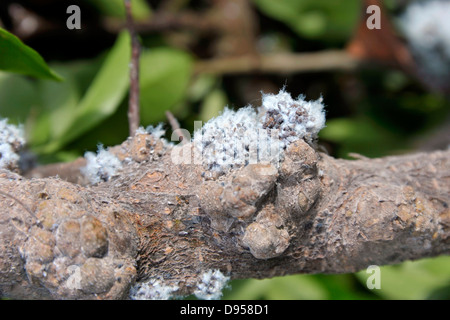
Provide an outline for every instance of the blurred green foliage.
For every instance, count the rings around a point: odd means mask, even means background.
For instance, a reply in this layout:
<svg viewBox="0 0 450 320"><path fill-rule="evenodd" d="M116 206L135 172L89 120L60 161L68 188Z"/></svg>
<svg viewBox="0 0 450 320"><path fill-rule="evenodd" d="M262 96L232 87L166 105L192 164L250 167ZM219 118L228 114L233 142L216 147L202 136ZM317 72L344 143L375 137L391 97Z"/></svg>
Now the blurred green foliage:
<svg viewBox="0 0 450 320"><path fill-rule="evenodd" d="M62 80L56 73L49 68L41 56L34 50L28 46L25 45L19 38L0 27L0 70L4 70L36 77L57 80Z"/></svg>
<svg viewBox="0 0 450 320"><path fill-rule="evenodd" d="M141 99L141 122L148 124L157 122L165 119L165 110L175 111L173 109L178 103L184 99L191 74L191 58L187 53L169 48L157 48L143 53L141 57L142 66L140 75Z"/></svg>
<svg viewBox="0 0 450 320"><path fill-rule="evenodd" d="M410 300L425 299L449 299L450 283L450 256L442 256L434 259L424 259L414 262L408 261L398 265L386 266L381 267L380 273L381 289L373 289L380 298L391 299L406 299ZM356 274L358 279L365 283L370 275L364 271L361 271Z"/></svg>
<svg viewBox="0 0 450 320"><path fill-rule="evenodd" d="M48 113L41 113L44 117L48 117L50 120L44 119L46 123L50 122L49 128L53 130L46 135L50 138L42 145L36 145L35 152L50 153L55 152L68 143L96 125L116 111L120 101L124 98L128 85L128 64L130 60L130 38L128 33L122 33L108 55L86 91L81 95L77 95L75 82L66 81L62 87L54 86L47 89L51 92L49 93L42 89L43 97L43 101L42 107L47 108ZM54 97L61 89L66 91L60 96L63 100L55 104ZM34 137L38 137L42 130L34 130L31 135L31 142ZM70 119L66 115L71 115ZM48 101L44 100L47 97ZM70 79L74 80L72 76Z"/></svg>
<svg viewBox="0 0 450 320"><path fill-rule="evenodd" d="M297 300L317 300L334 299L338 300L393 299L407 300L428 299L449 299L450 283L450 256L442 256L434 259L424 259L414 262L408 261L398 265L380 267L380 289L367 289L366 283L371 274L363 270L355 274L331 275L295 275L259 280L254 279L248 280L236 280L232 281L229 288L225 290L223 298L232 300L237 299Z"/></svg>
<svg viewBox="0 0 450 320"><path fill-rule="evenodd" d="M115 44L107 53L92 61L76 61L68 63L56 63L50 65L64 77L64 81L60 82L27 79L13 74L0 73L0 113L15 122L26 122L27 140L31 149L47 162L63 158L69 160L82 154L82 149L68 157L67 150L62 150L66 146L111 118L126 101L126 96L129 85L130 38L128 32L124 32L119 35ZM166 47L143 51L141 58L140 82L141 94L141 120L144 125L164 120L166 110L173 110L177 103L183 100L190 79L192 62L189 53ZM95 141L95 145L111 132L107 130L100 134L99 141ZM120 126L127 128L126 116L120 118ZM115 143L122 141L126 138L126 129L121 137Z"/></svg>
<svg viewBox="0 0 450 320"><path fill-rule="evenodd" d="M49 63L50 68L38 54L15 37L0 28L0 69L27 75L32 78L12 73L0 72L0 114L14 122L25 123L30 148L39 155L40 162L69 161L89 150L95 150L99 142L107 146L121 143L128 135L127 111L128 69L130 57L130 40L127 32L120 33L112 47L93 59ZM347 157L350 151L373 157L409 151L415 138L436 127L449 113L449 100L441 94L425 91L415 80L400 72L379 68L366 70L359 70L350 75L334 74L304 74L296 76L258 76L280 87L286 84L294 96L304 92L309 99L316 99L322 92L327 108L327 126L319 135L335 157ZM194 120L206 121L215 116L230 102L232 107L240 100L239 89L249 78L234 76L193 75L194 53L185 49L175 48L160 35L151 34L141 38L144 44L157 44L143 49L141 60L141 124L145 126L165 121L165 110L171 110L188 130L192 130ZM392 265L381 268L381 290L366 288L367 275L364 270L356 274L334 275L297 275L261 280L234 280L225 292L223 299L450 299L450 256ZM313 50L328 49L345 45L354 32L360 11L360 0L253 0L258 14L266 19L259 38L271 44L265 46L268 51L297 51L300 42L303 48ZM99 16L124 19L122 0L85 0L98 10ZM146 0L133 0L133 16L140 20L150 19L153 11ZM280 28L280 23L291 31ZM390 8L395 7L390 0ZM256 105L254 101L244 101Z"/></svg>
<svg viewBox="0 0 450 320"><path fill-rule="evenodd" d="M281 0L277 1L271 0L254 0L255 4L265 14L286 24L296 32L305 38L314 39L320 39L321 41L342 42L348 39L354 31L354 27L357 21L361 3L361 0L304 0L300 1L296 0Z"/></svg>
<svg viewBox="0 0 450 320"><path fill-rule="evenodd" d="M125 9L123 0L88 0L87 2L98 9L101 14L108 17L125 18ZM136 20L144 20L150 18L152 11L148 4L147 4L145 0L131 0L131 6L133 18Z"/></svg>

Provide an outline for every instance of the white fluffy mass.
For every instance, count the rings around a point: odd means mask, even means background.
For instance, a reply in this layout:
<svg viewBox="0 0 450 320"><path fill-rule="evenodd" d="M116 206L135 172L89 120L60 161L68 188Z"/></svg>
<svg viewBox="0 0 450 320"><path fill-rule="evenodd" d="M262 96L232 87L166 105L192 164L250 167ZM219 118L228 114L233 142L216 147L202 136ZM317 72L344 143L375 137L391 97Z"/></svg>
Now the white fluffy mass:
<svg viewBox="0 0 450 320"><path fill-rule="evenodd" d="M194 291L195 296L199 299L208 300L215 300L220 299L222 295L222 291L230 279L230 278L224 275L221 271L217 269L218 270L210 270L202 274L200 278L200 281L197 286L197 290Z"/></svg>
<svg viewBox="0 0 450 320"><path fill-rule="evenodd" d="M103 146L99 146L97 154L90 152L86 152L84 156L88 162L85 167L81 168L81 172L87 177L90 183L94 184L98 183L102 181L108 181L112 177L116 175L118 170L122 167L120 160L114 155L108 151L103 148Z"/></svg>
<svg viewBox="0 0 450 320"><path fill-rule="evenodd" d="M303 95L294 100L288 92L282 90L277 94L268 94L263 96L262 105L259 112L264 114L263 119L263 126L267 129L275 129L279 131L279 137L285 149L289 144L302 138L309 142L316 138L318 133L325 125L325 118L324 107L322 98L315 101L305 101Z"/></svg>
<svg viewBox="0 0 450 320"><path fill-rule="evenodd" d="M221 115L207 122L201 129L194 133L193 141L195 146L201 153L202 164L210 169L220 171L230 168L244 166L252 161L257 162L258 145L266 141L269 137L264 140L259 141L259 135L265 133L262 129L261 124L258 120L256 111L251 107L245 107L236 111L226 108ZM270 144L277 145L276 140Z"/></svg>
<svg viewBox="0 0 450 320"><path fill-rule="evenodd" d="M4 168L15 167L17 164L20 158L20 156L16 153L15 153L10 144L5 143L1 143L0 146L0 168Z"/></svg>
<svg viewBox="0 0 450 320"><path fill-rule="evenodd" d="M130 298L133 300L168 300L172 298L174 292L180 288L177 286L167 286L163 284L159 281L155 279L150 279L149 281L137 283L136 285L131 288L130 293Z"/></svg>
<svg viewBox="0 0 450 320"><path fill-rule="evenodd" d="M146 132L153 135L156 139L160 139L161 138L165 135L166 131L163 129L163 125L164 124L160 123L155 127L151 125L149 126L145 129Z"/></svg>
<svg viewBox="0 0 450 320"><path fill-rule="evenodd" d="M399 20L400 26L420 66L424 68L427 73L437 76L449 76L450 68L450 1L444 0L431 0L429 1L422 1L414 2L408 6L405 12Z"/></svg>
<svg viewBox="0 0 450 320"><path fill-rule="evenodd" d="M20 157L18 153L25 144L24 132L22 127L9 124L7 119L1 119L0 122L0 168L10 168L17 167Z"/></svg>
<svg viewBox="0 0 450 320"><path fill-rule="evenodd" d="M302 138L311 143L316 137L318 133L325 125L325 118L324 107L321 99L314 101L305 101L303 97L294 100L283 88L278 94L263 94L262 105L256 110L250 106L241 108L236 111L226 108L221 115L208 121L202 128L194 133L193 143L201 155L202 164L208 169L223 172L231 168L244 166L250 163L271 163L277 166L281 159L282 151L291 143Z"/></svg>

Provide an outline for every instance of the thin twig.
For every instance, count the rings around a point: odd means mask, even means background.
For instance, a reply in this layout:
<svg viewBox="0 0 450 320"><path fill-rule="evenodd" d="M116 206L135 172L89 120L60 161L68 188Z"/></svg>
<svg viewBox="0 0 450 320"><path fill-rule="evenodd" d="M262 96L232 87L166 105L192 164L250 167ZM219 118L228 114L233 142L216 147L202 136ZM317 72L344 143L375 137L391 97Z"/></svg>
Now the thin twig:
<svg viewBox="0 0 450 320"><path fill-rule="evenodd" d="M218 58L207 61L200 61L195 65L195 73L222 74L236 74L256 72L275 73L284 73L317 72L335 70L354 70L359 64L358 60L353 57L343 50L328 50L324 51L309 53L296 53L252 55L224 58Z"/></svg>
<svg viewBox="0 0 450 320"><path fill-rule="evenodd" d="M132 53L130 69L130 84L129 107L128 111L129 129L130 136L133 136L138 128L140 123L139 108L139 96L140 92L139 83L139 65L140 49L140 45L134 26L131 10L131 0L124 0L126 12L127 22L127 27L129 31L131 37Z"/></svg>
<svg viewBox="0 0 450 320"><path fill-rule="evenodd" d="M170 111L166 111L166 116L172 128L172 131L177 135L178 139L180 142L184 140L183 139L187 138L180 129L180 126L178 121L175 117Z"/></svg>
<svg viewBox="0 0 450 320"><path fill-rule="evenodd" d="M211 34L220 30L220 23L215 19L210 18L208 15L189 11L185 11L176 14L164 12L153 15L151 20L145 21L136 21L134 24L134 30L140 34L144 34L174 30L187 30L200 33ZM106 19L102 22L104 28L111 33L117 33L123 30L124 24L118 20Z"/></svg>

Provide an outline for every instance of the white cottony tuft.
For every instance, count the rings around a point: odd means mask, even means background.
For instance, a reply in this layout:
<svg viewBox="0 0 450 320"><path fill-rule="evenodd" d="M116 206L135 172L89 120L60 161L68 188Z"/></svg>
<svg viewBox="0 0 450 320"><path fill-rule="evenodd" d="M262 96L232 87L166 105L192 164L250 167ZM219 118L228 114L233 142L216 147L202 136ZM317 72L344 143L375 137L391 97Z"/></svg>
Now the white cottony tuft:
<svg viewBox="0 0 450 320"><path fill-rule="evenodd" d="M145 282L140 282L131 288L130 293L130 298L133 300L168 300L172 298L174 292L180 288L177 286L168 286L163 284L159 281L155 279L151 279Z"/></svg>
<svg viewBox="0 0 450 320"><path fill-rule="evenodd" d="M0 119L0 168L13 168L17 167L20 157L18 153L25 144L25 140L24 136L23 127L9 124L7 119Z"/></svg>
<svg viewBox="0 0 450 320"><path fill-rule="evenodd" d="M0 143L0 168L2 168L15 167L18 162L20 158L20 156L16 153L15 153L10 144L4 143Z"/></svg>
<svg viewBox="0 0 450 320"><path fill-rule="evenodd" d="M205 300L215 300L220 299L222 295L222 291L230 279L230 278L226 276L219 270L209 270L201 275L200 280L197 286L197 290L193 292L197 298Z"/></svg>
<svg viewBox="0 0 450 320"><path fill-rule="evenodd" d="M151 134L157 139L159 139L165 135L166 131L166 130L163 129L163 124L161 123L155 127L151 125L149 126L145 129L147 133Z"/></svg>
<svg viewBox="0 0 450 320"><path fill-rule="evenodd" d="M194 133L193 141L196 148L201 152L203 164L210 169L222 172L229 168L238 167L248 164L251 160L253 155L257 154L258 136L262 127L258 120L256 111L250 106L234 111L226 107L221 115L207 122L201 129Z"/></svg>
<svg viewBox="0 0 450 320"><path fill-rule="evenodd" d="M432 77L436 80L447 86L450 79L450 21L449 17L450 11L450 1L444 0L432 0L428 1L418 1L414 2L408 6L405 12L400 18L399 23L404 35L408 42L417 61L417 65L421 68L425 75Z"/></svg>
<svg viewBox="0 0 450 320"><path fill-rule="evenodd" d="M1 119L0 122L0 143L6 143L12 145L13 145L17 144L22 146L26 143L25 142L23 127L10 124L8 124L8 119Z"/></svg>
<svg viewBox="0 0 450 320"><path fill-rule="evenodd" d="M99 146L97 154L90 152L86 152L84 155L87 161L87 165L85 167L81 168L81 172L87 177L90 183L94 184L98 183L102 181L108 181L112 177L116 175L118 170L122 168L120 160L114 155L108 151L103 148L103 146Z"/></svg>
<svg viewBox="0 0 450 320"><path fill-rule="evenodd" d="M291 143L300 139L310 142L317 138L317 134L325 125L325 118L324 107L321 99L314 101L306 101L301 97L294 99L283 89L277 94L263 94L262 105L257 110L251 106L241 108L236 111L226 108L221 115L208 121L202 128L194 133L193 143L201 155L202 163L207 169L224 172L232 168L244 166L248 164L265 162L277 165L282 157L283 150Z"/></svg>
<svg viewBox="0 0 450 320"><path fill-rule="evenodd" d="M315 101L307 101L301 96L297 99L293 99L290 94L283 90L276 94L264 94L261 108L259 113L263 114L263 127L267 129L275 129L279 130L279 136L284 148L291 143L302 138L309 142L316 138L318 133L325 125L325 118L324 107L322 103L322 98Z"/></svg>
<svg viewBox="0 0 450 320"><path fill-rule="evenodd" d="M135 133L136 135L139 134L148 134L148 132L144 127L140 126L140 128L139 126Z"/></svg>

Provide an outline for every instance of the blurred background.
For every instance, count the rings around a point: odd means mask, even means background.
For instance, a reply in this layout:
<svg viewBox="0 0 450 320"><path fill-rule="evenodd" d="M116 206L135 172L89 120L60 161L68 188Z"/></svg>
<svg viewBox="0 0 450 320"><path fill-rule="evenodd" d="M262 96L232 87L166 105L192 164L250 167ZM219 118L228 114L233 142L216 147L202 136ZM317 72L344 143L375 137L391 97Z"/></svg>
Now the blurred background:
<svg viewBox="0 0 450 320"><path fill-rule="evenodd" d="M450 1L366 0L132 0L133 16L142 46L140 77L141 126L164 124L169 139L171 131L164 113L169 109L185 128L192 132L195 119L205 121L219 114L224 107L237 108L250 104L256 107L261 104L261 93L276 93L283 87L294 96L303 95L310 101L323 97L327 115L327 127L320 132L320 143L331 156L350 159L349 152L371 157L447 148L450 144ZM0 71L0 116L24 125L33 162L41 164L73 160L88 151L95 151L100 143L106 146L118 145L128 137L127 111L129 82L130 40L126 28L123 0L1 0L0 5L0 25L39 53L63 82ZM381 289L367 290L365 272L341 275L299 275L263 280L235 280L224 293L224 299L450 299L450 256L381 267ZM76 4L81 10L81 29L69 29L67 7ZM366 22L373 12L365 12L370 4L380 7L381 29L368 29Z"/></svg>

